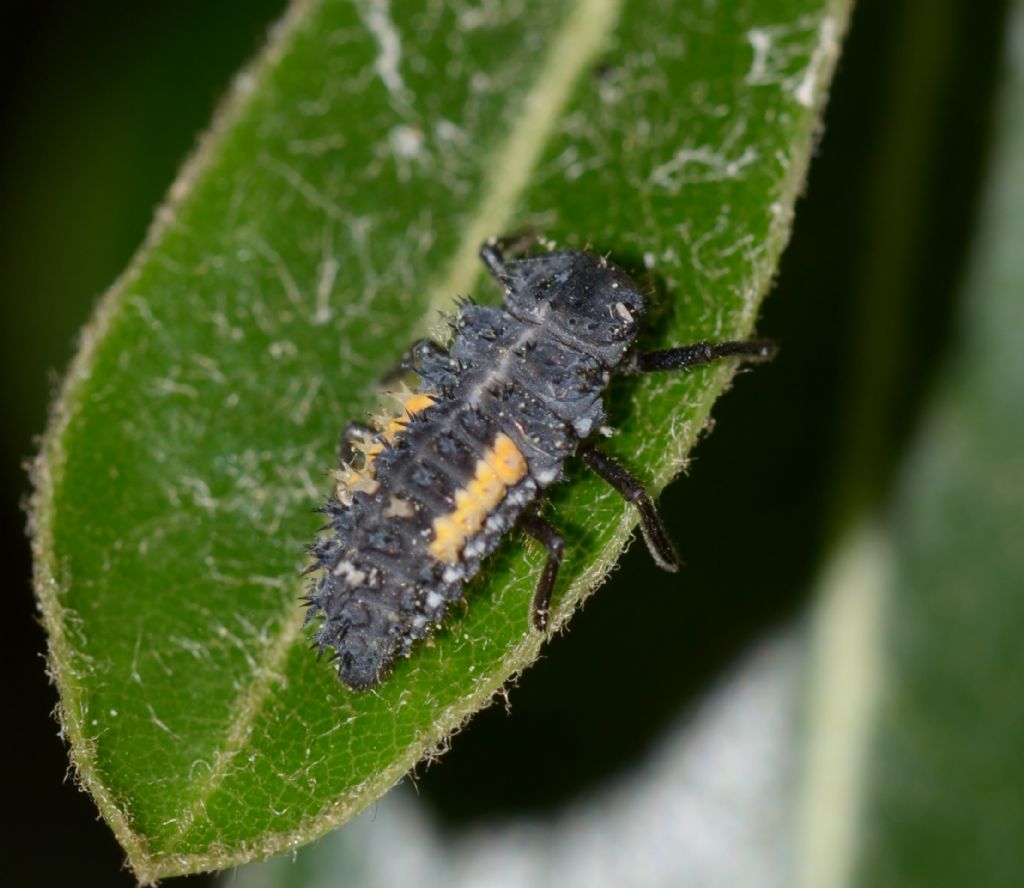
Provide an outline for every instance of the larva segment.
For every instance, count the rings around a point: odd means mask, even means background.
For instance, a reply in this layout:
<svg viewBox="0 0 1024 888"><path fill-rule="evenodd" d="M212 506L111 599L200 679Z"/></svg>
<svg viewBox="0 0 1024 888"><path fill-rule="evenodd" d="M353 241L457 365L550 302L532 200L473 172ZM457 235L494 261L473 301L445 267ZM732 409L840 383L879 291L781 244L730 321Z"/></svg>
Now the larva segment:
<svg viewBox="0 0 1024 888"><path fill-rule="evenodd" d="M435 399L431 395L421 392L412 394L404 401L399 416L390 420L380 434L377 440L366 449L365 456L364 472L372 472L372 463L388 444L392 444L406 427L410 418L426 409L435 403Z"/></svg>
<svg viewBox="0 0 1024 888"><path fill-rule="evenodd" d="M455 509L434 519L433 525L434 537L429 546L429 552L436 560L456 565L467 542L482 529L487 518L505 498L508 488L524 478L527 472L527 461L512 439L501 432L496 438L493 444L477 462L474 475L467 485L455 494Z"/></svg>

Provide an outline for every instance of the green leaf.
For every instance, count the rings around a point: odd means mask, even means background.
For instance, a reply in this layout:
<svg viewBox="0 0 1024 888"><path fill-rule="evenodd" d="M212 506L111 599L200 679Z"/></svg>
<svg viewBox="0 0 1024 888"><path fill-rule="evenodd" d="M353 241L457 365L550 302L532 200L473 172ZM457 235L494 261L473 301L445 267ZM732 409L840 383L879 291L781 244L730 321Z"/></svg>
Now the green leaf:
<svg viewBox="0 0 1024 888"><path fill-rule="evenodd" d="M586 2L449 9L446 5L392 8L383 0L296 2L258 61L242 75L169 197L139 255L98 307L67 377L36 466L33 511L38 593L50 637L50 660L75 765L141 879L222 867L298 846L342 822L385 791L536 657L542 640L528 628L527 609L543 553L516 540L502 548L470 591L471 606L372 693L353 696L307 651L301 610L303 547L313 536L340 425L376 406L378 378L461 292L496 302L499 294L481 278L475 250L486 236L531 225L563 244L608 251L659 291L651 345L748 335L784 244L848 11L846 0L748 0L692 9L665 2ZM688 375L624 382L611 392L617 436L608 445L656 491L678 472L734 368L722 365ZM571 543L553 619L560 626L604 575L631 533L636 515L599 482L580 475L554 495L552 515Z"/></svg>

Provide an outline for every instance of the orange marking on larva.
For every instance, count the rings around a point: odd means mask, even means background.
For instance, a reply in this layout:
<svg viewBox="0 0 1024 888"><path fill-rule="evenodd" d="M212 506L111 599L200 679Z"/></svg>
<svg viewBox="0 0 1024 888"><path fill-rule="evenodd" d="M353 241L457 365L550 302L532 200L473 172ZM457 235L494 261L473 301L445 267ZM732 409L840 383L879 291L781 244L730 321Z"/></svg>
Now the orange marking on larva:
<svg viewBox="0 0 1024 888"><path fill-rule="evenodd" d="M456 493L454 511L438 517L433 522L434 538L430 545L430 554L438 560L456 564L469 538L480 531L489 515L505 497L508 488L523 478L527 470L526 460L513 441L504 434L499 434L494 443L477 462L474 476L467 485Z"/></svg>
<svg viewBox="0 0 1024 888"><path fill-rule="evenodd" d="M502 433L496 437L493 447L484 454L484 459L491 467L500 479L506 486L510 486L523 478L528 470L525 458L511 438Z"/></svg>
<svg viewBox="0 0 1024 888"><path fill-rule="evenodd" d="M379 484L375 479L372 472L362 472L349 466L344 466L332 473L336 483L335 494L339 501L347 504L351 504L351 494L358 491L365 492L371 495L377 491Z"/></svg>
<svg viewBox="0 0 1024 888"><path fill-rule="evenodd" d="M378 440L366 449L365 454L364 471L372 473L372 464L376 456L383 451L387 444L391 444L406 427L410 418L435 403L434 399L431 395L423 393L414 393L404 402L400 416L391 420L381 433Z"/></svg>

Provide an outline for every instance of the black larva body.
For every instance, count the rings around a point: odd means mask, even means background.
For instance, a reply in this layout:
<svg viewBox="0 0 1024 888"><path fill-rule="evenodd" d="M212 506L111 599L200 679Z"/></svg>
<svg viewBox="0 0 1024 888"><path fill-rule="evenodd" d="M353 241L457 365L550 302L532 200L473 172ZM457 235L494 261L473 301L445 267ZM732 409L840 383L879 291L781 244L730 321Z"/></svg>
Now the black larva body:
<svg viewBox="0 0 1024 888"><path fill-rule="evenodd" d="M447 352L432 343L423 343L414 350L413 367L421 378L419 393L409 396L398 418L376 431L364 430L364 463L348 472L327 507L329 534L312 545L313 570L323 569L308 600L310 617L323 616L314 645L337 652L341 681L357 691L373 686L386 675L392 662L433 630L501 539L517 522L548 547L550 555L534 602L534 625L543 628L562 549L562 538L531 508L545 488L561 479L564 462L605 422L603 395L611 375L628 357L645 307L644 295L625 273L595 253L564 250L505 261L498 243L484 246L481 255L506 292L502 309L465 304L454 322L454 337ZM646 539L662 567L675 568L674 553L643 490L619 465L597 451L586 450L587 463L640 507ZM734 353L765 357L766 347L754 354L749 343L730 343ZM706 362L721 355L696 354L680 366Z"/></svg>

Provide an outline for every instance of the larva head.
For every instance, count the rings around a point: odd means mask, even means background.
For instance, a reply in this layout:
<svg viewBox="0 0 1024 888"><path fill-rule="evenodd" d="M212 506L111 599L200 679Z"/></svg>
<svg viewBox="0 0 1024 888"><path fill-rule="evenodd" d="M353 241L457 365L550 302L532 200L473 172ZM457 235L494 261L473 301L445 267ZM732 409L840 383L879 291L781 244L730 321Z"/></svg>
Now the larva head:
<svg viewBox="0 0 1024 888"><path fill-rule="evenodd" d="M621 361L637 335L640 320L646 309L645 296L627 274L603 257L594 253L566 250L532 256L506 263L501 278L506 287L506 307L515 317L543 325L560 339L570 342L597 358L608 367L613 367Z"/></svg>

